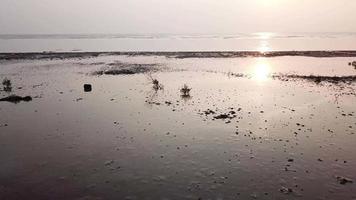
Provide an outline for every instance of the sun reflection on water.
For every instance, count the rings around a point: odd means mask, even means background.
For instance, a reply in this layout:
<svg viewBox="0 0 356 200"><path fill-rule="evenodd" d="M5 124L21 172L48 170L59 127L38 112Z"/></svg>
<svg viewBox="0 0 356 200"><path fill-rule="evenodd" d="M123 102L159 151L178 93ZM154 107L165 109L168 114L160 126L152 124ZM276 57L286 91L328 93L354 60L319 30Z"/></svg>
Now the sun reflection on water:
<svg viewBox="0 0 356 200"><path fill-rule="evenodd" d="M261 41L259 46L258 49L259 52L263 53L271 51L271 49L268 41L262 40L264 41Z"/></svg>
<svg viewBox="0 0 356 200"><path fill-rule="evenodd" d="M252 73L252 77L254 80L261 81L265 81L269 79L270 77L271 72L271 68L268 62L259 62L254 68L253 72Z"/></svg>

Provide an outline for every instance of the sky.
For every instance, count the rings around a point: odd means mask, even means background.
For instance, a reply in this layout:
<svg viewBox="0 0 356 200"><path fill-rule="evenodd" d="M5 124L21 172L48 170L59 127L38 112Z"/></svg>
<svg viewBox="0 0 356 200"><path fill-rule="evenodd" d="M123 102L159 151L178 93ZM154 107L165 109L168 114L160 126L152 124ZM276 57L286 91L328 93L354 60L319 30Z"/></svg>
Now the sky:
<svg viewBox="0 0 356 200"><path fill-rule="evenodd" d="M260 32L356 32L356 0L0 0L0 34L65 34L98 33L147 34L167 33L180 34L215 34L219 33L226 34Z"/></svg>

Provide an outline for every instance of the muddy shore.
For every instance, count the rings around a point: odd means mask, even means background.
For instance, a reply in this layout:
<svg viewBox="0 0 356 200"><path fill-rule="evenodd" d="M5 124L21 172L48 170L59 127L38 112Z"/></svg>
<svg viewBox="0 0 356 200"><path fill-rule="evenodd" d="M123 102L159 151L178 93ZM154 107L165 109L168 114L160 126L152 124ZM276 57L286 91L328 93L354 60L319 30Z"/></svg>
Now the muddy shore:
<svg viewBox="0 0 356 200"><path fill-rule="evenodd" d="M275 53L268 53L276 57L254 57L252 53L210 53L117 53L66 53L2 54L0 73L0 156L0 199L73 200L112 199L267 199L273 200L296 199L327 199L340 200L356 198L356 158L354 154L356 150L356 69L348 63L355 61L356 57L337 57L279 56ZM335 54L315 52L308 55L352 55L344 52Z"/></svg>

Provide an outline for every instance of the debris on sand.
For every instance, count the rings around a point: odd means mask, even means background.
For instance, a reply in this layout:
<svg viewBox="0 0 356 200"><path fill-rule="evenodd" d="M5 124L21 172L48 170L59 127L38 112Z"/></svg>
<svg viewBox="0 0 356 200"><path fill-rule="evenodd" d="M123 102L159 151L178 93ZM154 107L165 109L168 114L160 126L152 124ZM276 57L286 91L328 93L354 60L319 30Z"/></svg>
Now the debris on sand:
<svg viewBox="0 0 356 200"><path fill-rule="evenodd" d="M184 84L182 88L180 90L182 98L183 97L190 97L190 92L192 88L189 88L187 84Z"/></svg>
<svg viewBox="0 0 356 200"><path fill-rule="evenodd" d="M215 111L211 109L204 110L198 113L198 114L202 116L204 115L207 117L211 116L213 121L216 120L220 120L225 121L226 124L229 124L233 122L231 120L238 117L237 114L238 116L237 112L239 112L243 109L239 108L235 110L231 106L228 111L223 112L216 110Z"/></svg>
<svg viewBox="0 0 356 200"><path fill-rule="evenodd" d="M107 64L111 67L110 68L99 70L93 73L93 75L130 75L143 73L154 72L156 72L160 70L157 68L158 64L134 64L130 63L114 62L116 63Z"/></svg>
<svg viewBox="0 0 356 200"><path fill-rule="evenodd" d="M348 183L353 183L353 180L345 177L337 176L336 178L339 183L343 185L347 184Z"/></svg>
<svg viewBox="0 0 356 200"><path fill-rule="evenodd" d="M3 98L1 98L0 101L4 101L14 103L16 104L22 101L23 101L27 102L32 101L32 97L31 96L27 96L23 97L15 95L13 95Z"/></svg>
<svg viewBox="0 0 356 200"><path fill-rule="evenodd" d="M91 92L92 90L92 85L90 84L84 84L84 92Z"/></svg>

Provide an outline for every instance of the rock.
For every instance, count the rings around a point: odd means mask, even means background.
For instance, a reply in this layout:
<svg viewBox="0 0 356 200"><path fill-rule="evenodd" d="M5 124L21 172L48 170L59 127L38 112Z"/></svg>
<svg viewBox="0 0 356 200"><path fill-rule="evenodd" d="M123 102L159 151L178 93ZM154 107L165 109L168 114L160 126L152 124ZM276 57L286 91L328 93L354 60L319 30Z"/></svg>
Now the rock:
<svg viewBox="0 0 356 200"><path fill-rule="evenodd" d="M92 85L90 84L84 84L84 92L91 92L92 90Z"/></svg>
<svg viewBox="0 0 356 200"><path fill-rule="evenodd" d="M13 95L3 98L1 98L0 101L5 101L13 103L15 103L15 104L20 102L23 101L27 102L32 101L32 97L31 96L27 96L23 97L15 95Z"/></svg>
<svg viewBox="0 0 356 200"><path fill-rule="evenodd" d="M336 177L338 182L343 185L347 184L348 183L353 183L353 180L350 179L345 177L338 176Z"/></svg>

